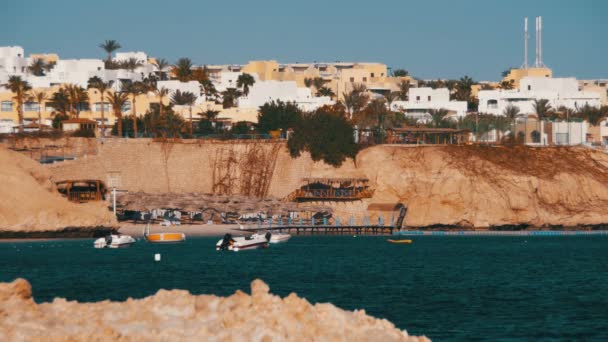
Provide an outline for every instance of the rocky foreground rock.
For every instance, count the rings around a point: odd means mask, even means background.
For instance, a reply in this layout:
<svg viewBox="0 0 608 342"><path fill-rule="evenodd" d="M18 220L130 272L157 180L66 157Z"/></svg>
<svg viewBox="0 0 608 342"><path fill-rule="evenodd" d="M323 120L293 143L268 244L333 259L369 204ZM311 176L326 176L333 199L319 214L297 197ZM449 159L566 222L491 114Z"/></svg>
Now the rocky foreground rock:
<svg viewBox="0 0 608 342"><path fill-rule="evenodd" d="M270 294L268 286L259 279L251 283L251 295L238 291L230 297L219 297L212 295L193 295L183 290L161 290L154 295L140 300L129 299L124 302L81 303L57 299L50 303L36 304L32 298L31 286L26 280L18 279L10 283L0 283L0 341L103 341L107 340L134 341L148 340L153 341L197 340L234 341L246 340L255 341L281 341L285 340L314 341L430 341L425 337L409 336L406 331L399 330L389 321L368 316L363 310L345 311L330 304L312 304L293 293L284 298Z"/></svg>

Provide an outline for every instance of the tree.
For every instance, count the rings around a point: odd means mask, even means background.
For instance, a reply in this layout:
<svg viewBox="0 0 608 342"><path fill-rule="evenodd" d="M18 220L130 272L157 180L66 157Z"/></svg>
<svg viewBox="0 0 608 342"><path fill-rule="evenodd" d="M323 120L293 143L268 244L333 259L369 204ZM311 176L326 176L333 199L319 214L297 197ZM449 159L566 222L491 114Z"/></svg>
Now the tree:
<svg viewBox="0 0 608 342"><path fill-rule="evenodd" d="M442 109L433 109L429 110L429 114L431 115L431 125L434 127L440 127L444 126L445 121L449 112L445 109L441 108Z"/></svg>
<svg viewBox="0 0 608 342"><path fill-rule="evenodd" d="M107 99L112 108L113 113L116 119L117 125L117 136L122 138L122 109L128 99L128 94L124 92L111 92L107 94Z"/></svg>
<svg viewBox="0 0 608 342"><path fill-rule="evenodd" d="M360 127L375 127L384 128L384 120L389 114L386 104L385 99L374 99L368 103L365 109L354 114L353 119L353 123Z"/></svg>
<svg viewBox="0 0 608 342"><path fill-rule="evenodd" d="M533 105L534 110L537 116L538 120L542 121L546 119L551 116L553 109L549 103L549 100L545 99L536 99L538 100L534 100Z"/></svg>
<svg viewBox="0 0 608 342"><path fill-rule="evenodd" d="M208 79L200 81L199 81L201 89L205 95L206 100L208 100L217 96L217 91L212 81Z"/></svg>
<svg viewBox="0 0 608 342"><path fill-rule="evenodd" d="M158 58L160 59L156 59L153 64L155 65L158 70L160 80L166 80L167 78L165 71L169 65L169 63L166 59L162 58Z"/></svg>
<svg viewBox="0 0 608 342"><path fill-rule="evenodd" d="M281 129L285 131L290 128L294 128L302 118L302 112L296 104L291 102L284 102L279 100L265 103L264 105L259 108L257 129L263 133Z"/></svg>
<svg viewBox="0 0 608 342"><path fill-rule="evenodd" d="M88 94L85 89L77 85L72 84L68 84L63 87L65 87L68 98L70 105L70 112L72 116L78 118L83 104L88 104L89 98Z"/></svg>
<svg viewBox="0 0 608 342"><path fill-rule="evenodd" d="M43 103L47 98L46 92L42 91L38 91L32 90L30 94L30 101L34 101L38 103L38 122L39 130L42 130L42 121L41 110Z"/></svg>
<svg viewBox="0 0 608 342"><path fill-rule="evenodd" d="M126 69L132 72L139 67L143 66L143 63L139 60L136 58L131 57L131 58L128 59L120 63L120 68L125 69Z"/></svg>
<svg viewBox="0 0 608 342"><path fill-rule="evenodd" d="M331 98L332 98L336 95L335 94L332 89L331 89L327 87L322 87L317 91L316 96L327 96Z"/></svg>
<svg viewBox="0 0 608 342"><path fill-rule="evenodd" d="M169 94L169 90L167 88L163 87L159 88L161 89L155 89L155 94L159 99L159 113L160 117L162 117L164 113L164 108L163 99Z"/></svg>
<svg viewBox="0 0 608 342"><path fill-rule="evenodd" d="M176 62L172 69L172 73L179 81L184 82L190 81L193 71L192 69L193 65L189 58L179 58Z"/></svg>
<svg viewBox="0 0 608 342"><path fill-rule="evenodd" d="M211 134L215 132L214 124L216 119L220 112L212 110L206 110L208 111L196 114L202 117L199 123L198 132L202 134Z"/></svg>
<svg viewBox="0 0 608 342"><path fill-rule="evenodd" d="M586 121L593 126L596 126L600 124L600 122L608 116L608 107L604 106L600 108L590 106L587 104L580 108L576 115L577 117L581 118Z"/></svg>
<svg viewBox="0 0 608 342"><path fill-rule="evenodd" d="M222 100L223 108L228 108L235 107L236 105L236 101L242 94L240 91L235 88L228 88L220 94L222 94Z"/></svg>
<svg viewBox="0 0 608 342"><path fill-rule="evenodd" d="M161 116L160 112L160 108L154 108L148 111L144 117L144 129L146 133L165 138L177 138L181 137L181 133L183 130L185 122L181 116L177 114L175 114L171 107L167 107Z"/></svg>
<svg viewBox="0 0 608 342"><path fill-rule="evenodd" d="M352 119L353 115L363 109L368 104L369 98L366 93L366 89L365 85L361 84L353 84L352 91L343 93L344 103L351 119Z"/></svg>
<svg viewBox="0 0 608 342"><path fill-rule="evenodd" d="M507 77L510 73L512 69L515 69L511 67L507 69L502 72L501 74L503 78Z"/></svg>
<svg viewBox="0 0 608 342"><path fill-rule="evenodd" d="M189 107L189 132L191 136L193 133L192 107L196 101L197 97L194 93L185 91L186 92L182 92L178 90L171 96L171 103L175 105L185 105Z"/></svg>
<svg viewBox="0 0 608 342"><path fill-rule="evenodd" d="M310 115L305 117L297 123L294 129L294 133L288 141L288 148L292 157L298 157L304 151L308 151L314 161L322 160L328 164L337 167L341 165L347 158L355 158L359 148L355 141L353 127L345 117L345 113L335 113L327 110L327 105L318 109Z"/></svg>
<svg viewBox="0 0 608 342"><path fill-rule="evenodd" d="M105 95L109 88L109 85L100 78L95 76L88 79L88 89L95 89L100 92L101 106L101 121L102 119L101 128L101 133L102 137L105 136L105 108L104 101Z"/></svg>
<svg viewBox="0 0 608 342"><path fill-rule="evenodd" d="M469 101L471 97L471 86L475 83L472 78L468 76L463 76L465 77L460 78L456 84L456 91L454 95L455 99L459 101Z"/></svg>
<svg viewBox="0 0 608 342"><path fill-rule="evenodd" d="M22 80L20 76L11 76L9 79L6 87L11 91L14 95L13 99L17 101L17 107L19 126L19 132L22 133L23 131L23 123L24 119L23 114L23 104L26 97L27 92L32 89L28 82L24 80Z"/></svg>
<svg viewBox="0 0 608 342"><path fill-rule="evenodd" d="M502 89L509 90L514 89L514 80L511 80L507 81L501 81L499 85L500 88Z"/></svg>
<svg viewBox="0 0 608 342"><path fill-rule="evenodd" d="M191 75L190 79L198 82L202 84L204 82L208 80L209 80L209 72L206 66L202 67L198 67L194 68Z"/></svg>
<svg viewBox="0 0 608 342"><path fill-rule="evenodd" d="M511 131L514 132L515 122L517 117L520 113L520 108L511 104L504 109L503 114L506 119L510 122L512 126Z"/></svg>
<svg viewBox="0 0 608 342"><path fill-rule="evenodd" d="M61 87L51 96L50 103L53 109L53 113L51 114L55 117L53 121L54 128L59 128L55 126L55 119L58 117L68 119L71 108L69 97L65 87Z"/></svg>
<svg viewBox="0 0 608 342"><path fill-rule="evenodd" d="M397 92L389 91L383 95L385 99L388 106L389 111L392 111L392 103L399 98L399 93Z"/></svg>
<svg viewBox="0 0 608 342"><path fill-rule="evenodd" d="M46 72L50 71L53 67L55 64L55 62L51 62L47 63L42 59L40 58L35 58L32 62L28 67L28 71L32 73L33 75L38 76L45 76Z"/></svg>
<svg viewBox="0 0 608 342"><path fill-rule="evenodd" d="M242 135L249 134L250 132L250 125L248 122L244 121L239 121L232 125L232 126L230 130L230 133L236 135Z"/></svg>
<svg viewBox="0 0 608 342"><path fill-rule="evenodd" d="M137 96L147 93L148 89L149 89L147 85L140 81L137 81L132 83L123 83L123 86L122 90L128 94L132 95L132 113L131 117L133 124L134 139L138 137L138 126L136 104Z"/></svg>
<svg viewBox="0 0 608 342"><path fill-rule="evenodd" d="M393 76L396 77L405 77L409 75L409 72L407 70L403 69L397 69L393 71Z"/></svg>
<svg viewBox="0 0 608 342"><path fill-rule="evenodd" d="M397 96L399 99L403 101L407 101L408 99L409 90L410 86L410 82L408 80L404 80L399 83L399 89L397 92L398 96Z"/></svg>
<svg viewBox="0 0 608 342"><path fill-rule="evenodd" d="M239 76L237 80L237 87L244 89L242 91L246 97L249 93L249 87L253 86L255 82L255 80L253 76L249 74L245 73L244 73L240 75Z"/></svg>
<svg viewBox="0 0 608 342"><path fill-rule="evenodd" d="M106 61L107 63L111 63L112 59L112 53L117 50L121 48L121 45L115 40L106 40L106 41L99 45L99 47L103 49L107 54L107 58Z"/></svg>

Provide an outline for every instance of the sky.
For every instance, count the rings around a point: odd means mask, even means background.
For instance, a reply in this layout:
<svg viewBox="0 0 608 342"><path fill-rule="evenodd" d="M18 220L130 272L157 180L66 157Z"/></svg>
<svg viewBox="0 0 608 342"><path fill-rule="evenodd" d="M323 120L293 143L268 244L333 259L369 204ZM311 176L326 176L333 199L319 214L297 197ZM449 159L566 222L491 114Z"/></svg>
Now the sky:
<svg viewBox="0 0 608 342"><path fill-rule="evenodd" d="M0 46L21 45L27 53L57 53L62 58L104 58L105 54L98 45L106 39L116 39L122 46L121 51L143 51L154 57L163 57L172 62L181 57L188 57L196 64L243 64L251 60L273 59L283 63L350 61L385 63L394 70L400 68L408 70L412 76L424 79L455 78L468 75L477 80L498 80L503 70L523 65L523 17L529 17L529 63L534 63L534 16L543 15L543 62L554 70L554 77L576 77L580 79L608 78L608 1L602 0L474 0L376 1L308 0L296 2L287 0L174 1L104 0L100 1L82 0L6 0L0 14Z"/></svg>

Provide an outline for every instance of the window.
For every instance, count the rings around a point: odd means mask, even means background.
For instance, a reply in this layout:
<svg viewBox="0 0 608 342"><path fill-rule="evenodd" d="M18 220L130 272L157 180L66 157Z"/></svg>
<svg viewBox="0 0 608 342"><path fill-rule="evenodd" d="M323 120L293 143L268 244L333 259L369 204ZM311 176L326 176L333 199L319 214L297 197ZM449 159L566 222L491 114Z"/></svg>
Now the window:
<svg viewBox="0 0 608 342"><path fill-rule="evenodd" d="M531 89L531 85L527 85L529 86L527 87L529 92Z"/></svg>
<svg viewBox="0 0 608 342"><path fill-rule="evenodd" d="M129 101L125 101L125 102L122 107L121 110L123 113L126 112L130 111L131 109L131 102Z"/></svg>
<svg viewBox="0 0 608 342"><path fill-rule="evenodd" d="M494 99L492 100L488 100L487 103L487 107L490 109L494 109L498 108L497 102L498 101Z"/></svg>
<svg viewBox="0 0 608 342"><path fill-rule="evenodd" d="M367 77L363 77L362 80L363 82L367 82Z"/></svg>
<svg viewBox="0 0 608 342"><path fill-rule="evenodd" d="M80 111L90 111L90 106L88 102L81 102L77 104L77 109L80 113Z"/></svg>
<svg viewBox="0 0 608 342"><path fill-rule="evenodd" d="M37 112L40 108L39 103L35 102L25 102L23 105L23 110L26 112Z"/></svg>
<svg viewBox="0 0 608 342"><path fill-rule="evenodd" d="M431 96L428 96L428 100L430 103L431 99Z"/></svg>
<svg viewBox="0 0 608 342"><path fill-rule="evenodd" d="M54 107L52 107L52 102L46 102L45 105L45 111L48 112L52 112L54 111Z"/></svg>
<svg viewBox="0 0 608 342"><path fill-rule="evenodd" d="M355 81L354 77L350 77L350 81L351 83Z"/></svg>
<svg viewBox="0 0 608 342"><path fill-rule="evenodd" d="M375 75L374 73L370 73L372 74L369 76L373 78Z"/></svg>
<svg viewBox="0 0 608 342"><path fill-rule="evenodd" d="M0 110L3 112L12 112L13 110L13 105L12 101L2 101L1 105L1 109Z"/></svg>
<svg viewBox="0 0 608 342"><path fill-rule="evenodd" d="M98 102L94 104L94 111L97 112L101 112L101 102ZM104 112L108 112L110 111L110 107L109 103L105 102L104 101L103 106Z"/></svg>
<svg viewBox="0 0 608 342"><path fill-rule="evenodd" d="M531 132L531 135L532 143L540 143L541 141L541 136L539 132L535 130Z"/></svg>
<svg viewBox="0 0 608 342"><path fill-rule="evenodd" d="M416 101L420 101L420 96L416 96Z"/></svg>

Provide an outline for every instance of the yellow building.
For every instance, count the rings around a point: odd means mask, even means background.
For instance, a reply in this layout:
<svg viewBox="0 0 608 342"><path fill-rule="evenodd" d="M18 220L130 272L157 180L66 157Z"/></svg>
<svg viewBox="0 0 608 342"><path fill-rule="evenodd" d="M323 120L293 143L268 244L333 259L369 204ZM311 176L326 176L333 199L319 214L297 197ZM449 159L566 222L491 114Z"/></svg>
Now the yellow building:
<svg viewBox="0 0 608 342"><path fill-rule="evenodd" d="M608 106L608 80L579 80L579 86L580 90L586 92L594 92L599 94L602 107L603 106Z"/></svg>
<svg viewBox="0 0 608 342"><path fill-rule="evenodd" d="M33 90L37 92L42 91L46 94L46 100L41 104L37 103L34 99L25 99L23 107L24 121L34 121L38 119L39 109L43 123L48 124L55 114L55 110L52 106L51 101L53 94L61 88L57 86L49 88L38 88ZM94 120L101 124L101 110L102 106L101 95L97 89L88 89L89 102L80 104L79 118ZM18 114L16 106L16 100L13 99L14 94L9 91L4 91L0 93L0 120L10 119L16 124L18 124ZM150 108L151 104L158 103L158 98L154 93L150 92L136 97L136 106L137 116L143 116ZM111 107L106 98L103 102L104 114L106 125L113 125L116 120ZM128 100L123 107L123 116L133 115L132 95ZM166 97L162 100L165 105L169 105L169 99Z"/></svg>
<svg viewBox="0 0 608 342"><path fill-rule="evenodd" d="M526 68L528 69L520 68L514 68L509 71L508 75L504 77L502 81L513 82L514 86L514 89L518 89L520 84L520 80L525 77L541 77L552 78L552 69L544 67L546 68Z"/></svg>

